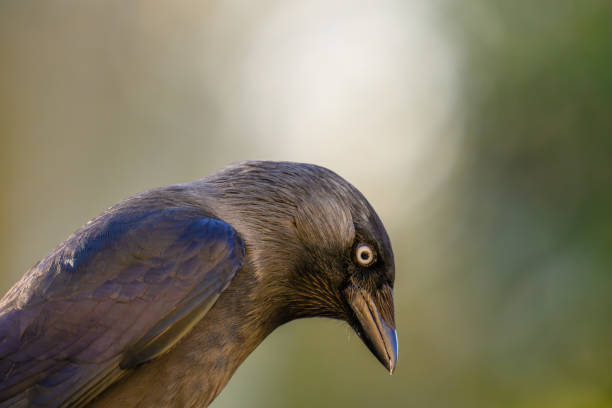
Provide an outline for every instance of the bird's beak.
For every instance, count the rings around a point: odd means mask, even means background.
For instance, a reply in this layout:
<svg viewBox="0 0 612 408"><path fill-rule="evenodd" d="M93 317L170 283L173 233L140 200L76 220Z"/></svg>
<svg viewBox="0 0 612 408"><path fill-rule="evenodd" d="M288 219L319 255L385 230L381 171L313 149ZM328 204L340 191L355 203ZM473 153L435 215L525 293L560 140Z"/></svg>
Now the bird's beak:
<svg viewBox="0 0 612 408"><path fill-rule="evenodd" d="M395 368L398 356L398 350L397 335L394 320L393 297L392 290L389 286L385 286L374 295L370 295L367 291L354 285L349 285L345 293L348 302L357 319L353 325L356 331L370 350L377 358L389 371L391 375Z"/></svg>

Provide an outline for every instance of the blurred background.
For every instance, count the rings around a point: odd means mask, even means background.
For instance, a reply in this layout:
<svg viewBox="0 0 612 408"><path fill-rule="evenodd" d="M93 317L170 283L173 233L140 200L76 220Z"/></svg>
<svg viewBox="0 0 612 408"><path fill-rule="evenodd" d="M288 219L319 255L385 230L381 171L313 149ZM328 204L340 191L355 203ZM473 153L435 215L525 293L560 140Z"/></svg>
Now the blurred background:
<svg viewBox="0 0 612 408"><path fill-rule="evenodd" d="M197 179L231 162L249 159L306 161L326 166L346 177L369 198L388 228L397 257L396 300L400 356L397 372L391 378L344 323L322 319L300 320L279 328L243 364L212 407L375 407L612 407L612 65L612 3L608 0L503 1L347 0L120 1L2 0L0 6L0 289L3 294L32 265L83 223L123 198L149 188Z"/></svg>

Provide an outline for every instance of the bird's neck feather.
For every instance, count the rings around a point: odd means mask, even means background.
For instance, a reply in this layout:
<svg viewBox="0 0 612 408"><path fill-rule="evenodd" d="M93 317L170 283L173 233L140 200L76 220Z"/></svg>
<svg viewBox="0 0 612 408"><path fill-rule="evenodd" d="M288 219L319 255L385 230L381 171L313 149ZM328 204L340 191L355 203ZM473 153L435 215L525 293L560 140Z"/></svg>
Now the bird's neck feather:
<svg viewBox="0 0 612 408"><path fill-rule="evenodd" d="M283 323L278 317L274 302L266 301L264 291L256 275L252 264L246 263L237 274L235 278L221 295L213 307L185 338L168 354L168 360L180 360L170 362L165 366L167 370L180 370L185 377L185 371L191 373L183 386L184 392L199 394L199 403L207 404L214 399L223 388L239 366L258 345L277 327ZM181 373L168 373L168 375L181 375Z"/></svg>

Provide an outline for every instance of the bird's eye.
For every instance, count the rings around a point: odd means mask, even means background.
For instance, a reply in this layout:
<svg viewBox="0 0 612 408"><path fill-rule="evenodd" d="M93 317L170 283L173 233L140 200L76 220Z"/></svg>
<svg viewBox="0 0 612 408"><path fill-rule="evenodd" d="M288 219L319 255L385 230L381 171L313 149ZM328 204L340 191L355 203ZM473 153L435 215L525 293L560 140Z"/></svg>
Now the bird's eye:
<svg viewBox="0 0 612 408"><path fill-rule="evenodd" d="M375 253L373 249L369 245L365 244L360 244L356 250L356 257L359 264L364 267L370 266L375 260Z"/></svg>

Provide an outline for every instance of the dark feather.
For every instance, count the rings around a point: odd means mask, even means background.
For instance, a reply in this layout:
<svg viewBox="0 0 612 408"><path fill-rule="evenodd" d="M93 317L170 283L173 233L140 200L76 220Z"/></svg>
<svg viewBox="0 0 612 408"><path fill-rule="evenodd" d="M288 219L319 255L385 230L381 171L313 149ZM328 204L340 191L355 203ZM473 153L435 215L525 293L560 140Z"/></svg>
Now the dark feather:
<svg viewBox="0 0 612 408"><path fill-rule="evenodd" d="M83 405L122 374L121 370L132 368L164 352L186 333L209 309L240 267L244 256L243 244L235 231L226 223L190 208L175 208L129 211L109 211L76 233L26 275L19 292L6 295L0 318L0 400L5 400L21 393L29 405L42 406Z"/></svg>

